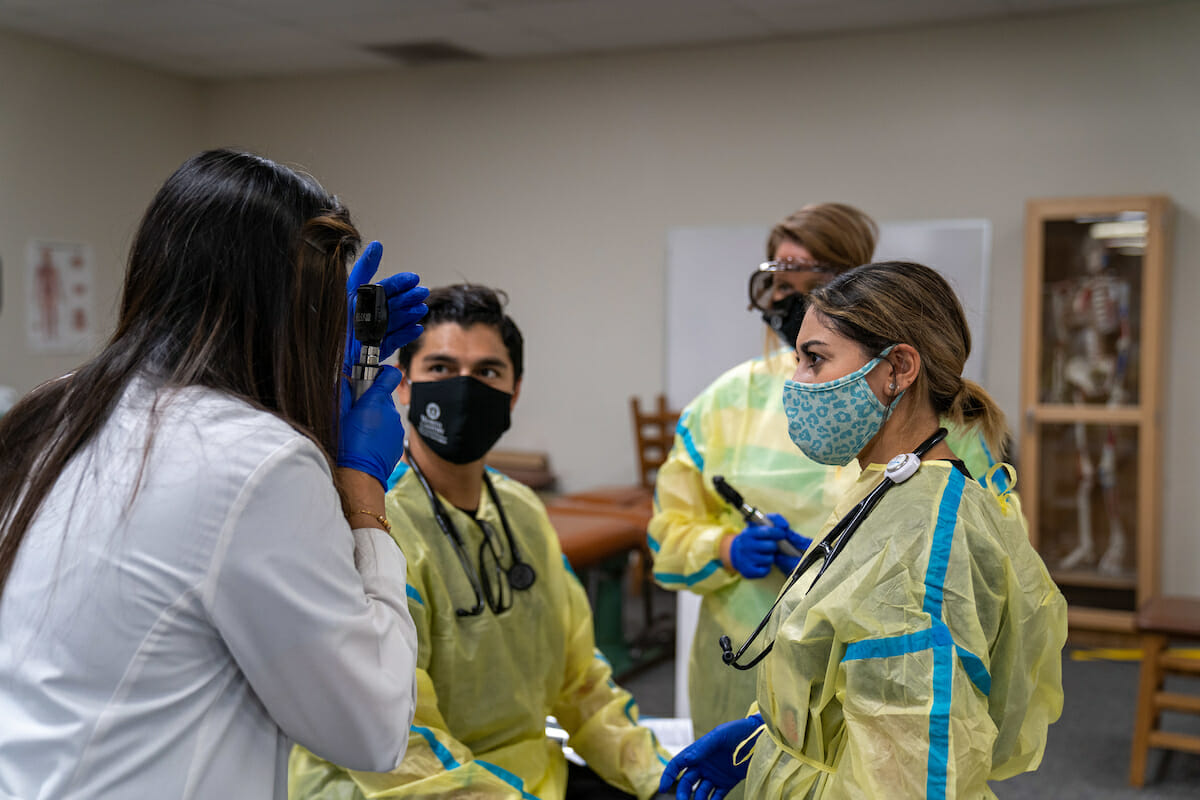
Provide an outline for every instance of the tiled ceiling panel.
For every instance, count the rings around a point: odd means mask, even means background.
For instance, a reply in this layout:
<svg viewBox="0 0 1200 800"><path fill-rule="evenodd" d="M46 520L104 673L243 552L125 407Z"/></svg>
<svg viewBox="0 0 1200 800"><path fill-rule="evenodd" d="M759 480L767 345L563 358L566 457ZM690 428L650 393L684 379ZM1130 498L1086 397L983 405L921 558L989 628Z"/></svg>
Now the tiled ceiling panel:
<svg viewBox="0 0 1200 800"><path fill-rule="evenodd" d="M211 78L312 73L394 66L398 63L370 50L374 47L438 41L495 59L610 52L730 42L1053 12L1147 0L335 0L0 0L0 27L142 64L172 74Z"/></svg>

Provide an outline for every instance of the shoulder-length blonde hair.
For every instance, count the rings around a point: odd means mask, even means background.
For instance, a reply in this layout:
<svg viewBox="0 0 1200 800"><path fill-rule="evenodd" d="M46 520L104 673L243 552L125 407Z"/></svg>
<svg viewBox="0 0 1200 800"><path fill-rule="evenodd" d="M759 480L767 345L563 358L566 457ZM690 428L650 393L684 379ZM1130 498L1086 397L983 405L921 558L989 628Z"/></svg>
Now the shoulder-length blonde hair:
<svg viewBox="0 0 1200 800"><path fill-rule="evenodd" d="M816 261L844 270L867 263L872 259L878 236L878 226L867 214L852 206L841 203L822 203L806 205L774 226L767 240L766 259L771 260L782 241L792 241L808 250Z"/></svg>

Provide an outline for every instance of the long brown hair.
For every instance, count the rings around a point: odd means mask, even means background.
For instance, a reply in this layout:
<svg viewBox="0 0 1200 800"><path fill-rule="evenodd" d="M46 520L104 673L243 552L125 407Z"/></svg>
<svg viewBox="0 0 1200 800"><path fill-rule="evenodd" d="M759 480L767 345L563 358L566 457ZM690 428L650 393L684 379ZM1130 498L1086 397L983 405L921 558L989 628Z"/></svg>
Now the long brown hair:
<svg viewBox="0 0 1200 800"><path fill-rule="evenodd" d="M67 464L102 429L131 379L144 373L168 387L205 386L233 395L284 419L323 448L327 459L336 451L336 382L340 367L346 322L345 269L360 240L345 208L313 179L259 156L230 150L211 150L190 158L164 183L145 213L129 253L118 325L102 352L75 371L37 387L0 419L0 596L32 519Z"/></svg>
<svg viewBox="0 0 1200 800"><path fill-rule="evenodd" d="M958 425L978 427L992 452L1001 453L1008 430L1003 413L993 398L979 385L961 376L971 348L971 334L962 307L953 289L937 271L920 264L908 262L881 262L862 266L840 275L809 294L809 308L818 310L838 332L860 344L872 357L891 344L908 343L921 355L921 370L909 392L927 397L936 413Z"/></svg>

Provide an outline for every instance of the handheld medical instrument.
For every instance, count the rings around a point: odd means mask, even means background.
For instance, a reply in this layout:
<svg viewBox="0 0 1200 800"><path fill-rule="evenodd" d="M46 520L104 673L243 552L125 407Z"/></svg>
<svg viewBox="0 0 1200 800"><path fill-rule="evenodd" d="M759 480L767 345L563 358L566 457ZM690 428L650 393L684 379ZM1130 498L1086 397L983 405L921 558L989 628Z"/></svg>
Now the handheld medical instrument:
<svg viewBox="0 0 1200 800"><path fill-rule="evenodd" d="M898 455L891 459L885 467L883 480L839 521L819 543L809 549L808 554L794 571L774 602L756 628L734 654L728 635L720 637L719 643L723 652L722 658L725 663L740 670L746 670L755 666L772 650L774 642L770 643L747 664L736 663L765 628L779 603L800 577L820 559L822 563L809 587L809 592L825 572L882 497L891 487L908 479L919 469L921 458L947 435L946 428L940 428L920 445L912 452Z"/></svg>
<svg viewBox="0 0 1200 800"><path fill-rule="evenodd" d="M358 360L352 367L351 372L354 399L357 400L372 384L379 371L379 359L381 346L388 329L388 309L385 288L379 284L365 284L358 287L356 294L354 317L354 336L361 344Z"/></svg>
<svg viewBox="0 0 1200 800"><path fill-rule="evenodd" d="M712 479L713 485L720 497L739 511L747 525L753 525L769 527L775 527L775 523L771 520L757 508L746 503L740 493L736 490L720 475L715 475ZM778 549L787 555L794 557L799 557L804 555L785 539L781 539L778 543Z"/></svg>

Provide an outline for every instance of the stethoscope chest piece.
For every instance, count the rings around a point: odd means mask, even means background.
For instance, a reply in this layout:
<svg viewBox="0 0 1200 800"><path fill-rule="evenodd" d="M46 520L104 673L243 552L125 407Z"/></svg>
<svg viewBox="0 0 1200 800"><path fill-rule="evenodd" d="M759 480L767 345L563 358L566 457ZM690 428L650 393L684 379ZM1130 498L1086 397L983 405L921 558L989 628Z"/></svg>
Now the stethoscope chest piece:
<svg viewBox="0 0 1200 800"><path fill-rule="evenodd" d="M885 476L891 479L893 483L902 483L916 473L920 466L921 458L911 452L894 456L887 464L885 468Z"/></svg>
<svg viewBox="0 0 1200 800"><path fill-rule="evenodd" d="M531 587L537 578L534 570L529 564L519 561L508 570L508 575L510 586L515 590L525 590Z"/></svg>

